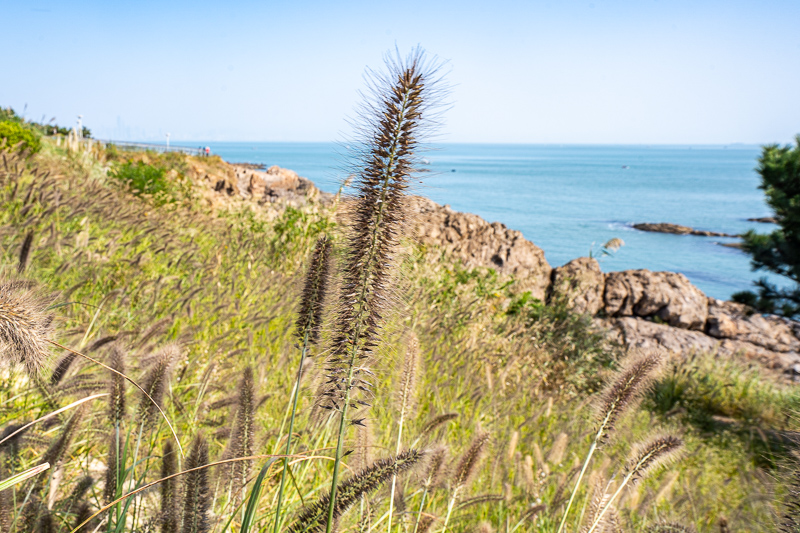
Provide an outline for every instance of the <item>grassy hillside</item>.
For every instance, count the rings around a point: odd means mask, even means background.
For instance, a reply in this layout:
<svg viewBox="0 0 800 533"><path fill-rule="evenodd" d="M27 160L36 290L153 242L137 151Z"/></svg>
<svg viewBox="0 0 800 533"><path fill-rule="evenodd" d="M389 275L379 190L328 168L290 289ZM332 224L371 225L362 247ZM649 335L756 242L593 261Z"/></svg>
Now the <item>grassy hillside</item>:
<svg viewBox="0 0 800 533"><path fill-rule="evenodd" d="M187 455L197 434L206 438L208 460L281 453L300 350L293 329L308 256L319 234L329 234L338 251L342 236L334 210L313 203L301 210L259 206L241 199L213 204L201 174L218 171L225 163L179 155L131 154L96 149L69 153L46 140L40 152L29 159L5 150L0 168L0 262L4 278L34 280L45 293L54 293L55 341L123 371L151 391L154 372L162 371L166 385L162 405ZM432 249L423 249L409 240L385 337L375 356L374 397L363 428L351 428L346 472L396 452L398 396L411 332L419 339L420 365L414 381L404 380L416 404L403 429L402 446L444 451L446 471L425 491L427 465L399 478L393 502L394 530L413 532L424 491L426 500L422 523L434 519L429 531L441 531L465 454L484 431L490 435L452 506L449 531L555 531L596 428L591 404L623 354L582 318L571 315L555 302L548 307L514 292L514 281L483 269L466 269ZM641 405L622 418L607 446L597 452L576 499L567 530L578 531L580 518L590 513L591 487L604 479L618 483L632 446L656 430L675 432L685 440L684 457L623 492L617 506L623 530L638 531L663 519L715 532L723 520L732 531L774 531L786 491L787 435L796 427L797 392L734 363L699 354L689 361L671 361ZM3 368L0 383L0 424L5 428L28 422L92 394L124 389L126 406L112 408L106 395L36 425L19 437L1 444L4 477L49 459L51 470L0 494L0 529L68 531L111 499L162 477L163 449L173 439L167 426L136 389L101 367L53 347L51 368L59 368L57 384L50 369L34 379L19 366ZM336 428L313 400L323 380L322 359L330 340L326 329L304 373L294 447L296 454L284 504L287 527L303 508L329 489ZM269 464L251 531L272 531L281 464L262 456L239 467L214 467L209 471L210 531L240 531L253 481L261 468ZM164 531L159 486L140 492L97 517L87 531ZM385 530L390 493L386 484L340 519L339 531ZM165 185L147 195L132 177L130 160L143 161L140 174ZM115 447L120 446L118 486L106 487L107 467ZM240 421L249 404L253 410L252 445L243 445ZM204 482L186 475L175 483L178 493L186 478L192 491ZM253 399L247 397L246 367L253 370Z"/></svg>

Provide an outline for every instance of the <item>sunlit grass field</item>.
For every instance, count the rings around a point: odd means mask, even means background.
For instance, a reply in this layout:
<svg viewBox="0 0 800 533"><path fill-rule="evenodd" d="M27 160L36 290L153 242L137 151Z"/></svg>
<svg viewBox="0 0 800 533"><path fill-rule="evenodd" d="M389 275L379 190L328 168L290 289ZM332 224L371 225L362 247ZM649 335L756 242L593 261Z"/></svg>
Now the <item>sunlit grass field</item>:
<svg viewBox="0 0 800 533"><path fill-rule="evenodd" d="M223 465L205 470L210 506L207 531L241 531L255 477L267 466L250 531L273 531L281 462L269 456L282 454L300 351L294 329L307 260L317 238L326 233L338 247L342 239L335 204L287 208L239 200L211 206L195 168L224 163L175 154L143 156L166 186L149 195L119 177L126 161L143 155L97 148L69 151L46 139L41 152L29 158L4 149L0 166L0 262L4 277L34 280L43 292L54 295L55 341L120 370L141 384L162 364L165 388L161 405L187 457L198 434L207 442L208 462L234 457L245 368L253 369L251 460L240 462L244 486ZM414 404L403 429L402 446L443 454L443 472L429 480L430 461L398 477L392 502L394 531L440 531L450 508L448 531L555 532L595 431L595 396L625 355L585 318L570 314L558 301L545 305L515 291L514 280L487 269L468 269L436 249L420 247L407 237L394 307L373 364L373 396L364 426L350 429L344 475L397 452L398 395L411 333L419 339L419 368L411 385ZM791 443L800 401L795 388L773 382L755 369L703 353L686 359L672 359L638 407L622 418L608 444L597 452L578 491L566 530L578 531L592 505L592 488L599 483L619 482L634 444L659 431L679 435L685 443L683 456L623 491L616 504L623 531L640 531L666 520L715 532L725 523L730 531L776 531L791 472ZM4 429L24 424L88 396L124 389L123 414L113 415L108 394L57 415L0 444L3 478L49 459L51 469L0 494L0 531L70 531L110 501L162 477L164 446L178 447L162 416L152 414L141 392L103 368L53 346L50 367L34 380L19 366L6 366L0 380L0 423ZM331 334L325 329L303 373L283 525L287 529L302 508L329 490L337 427L315 403ZM162 490L155 484L92 518L81 531L163 531ZM339 519L339 531L388 531L389 490L385 484ZM483 432L489 435L467 480L456 489L457 471L464 455ZM120 451L116 487L107 488L109 458L116 445ZM179 501L188 477L174 478ZM178 455L178 470L186 469L187 458ZM31 249L19 261L26 237Z"/></svg>

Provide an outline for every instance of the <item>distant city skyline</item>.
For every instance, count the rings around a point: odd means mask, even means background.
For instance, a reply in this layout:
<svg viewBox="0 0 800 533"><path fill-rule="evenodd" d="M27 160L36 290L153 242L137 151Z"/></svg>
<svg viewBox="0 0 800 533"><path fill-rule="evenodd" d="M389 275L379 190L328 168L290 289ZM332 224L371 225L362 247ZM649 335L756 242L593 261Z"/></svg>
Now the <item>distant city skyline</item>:
<svg viewBox="0 0 800 533"><path fill-rule="evenodd" d="M747 144L788 143L800 132L800 110L796 96L800 83L800 2L785 0L740 2L666 0L538 2L534 1L377 3L373 2L145 2L129 3L26 1L4 2L6 48L0 106L10 106L33 121L55 117L59 125L74 126L78 114L97 138L164 142L169 132L171 143L230 141L326 142L346 138L367 67L380 70L384 54L397 48L403 55L418 44L445 62L452 107L446 114L440 142L583 144Z"/></svg>

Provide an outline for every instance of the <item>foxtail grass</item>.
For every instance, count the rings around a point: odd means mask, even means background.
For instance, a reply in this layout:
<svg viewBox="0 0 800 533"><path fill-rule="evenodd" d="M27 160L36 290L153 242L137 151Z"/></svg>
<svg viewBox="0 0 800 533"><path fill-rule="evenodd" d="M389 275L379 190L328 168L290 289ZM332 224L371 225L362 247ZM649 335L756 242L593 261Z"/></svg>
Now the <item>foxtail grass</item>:
<svg viewBox="0 0 800 533"><path fill-rule="evenodd" d="M53 314L48 310L54 298L43 294L35 289L32 284L21 281L0 279L0 356L8 362L22 364L31 376L37 376L47 364L50 357L47 340L53 331Z"/></svg>
<svg viewBox="0 0 800 533"><path fill-rule="evenodd" d="M228 448L223 458L239 458L252 456L255 436L255 387L252 367L246 367L239 384L236 413L231 437ZM239 501L252 467L252 461L240 461L226 465L228 484L235 500Z"/></svg>
<svg viewBox="0 0 800 533"><path fill-rule="evenodd" d="M351 416L350 411L369 406L373 391L368 364L378 346L386 314L390 311L392 298L391 288L399 243L408 217L405 193L411 178L419 171L421 162L416 152L427 127L436 116L434 107L438 81L435 76L435 66L427 61L422 51L418 49L405 60L387 58L388 73L382 77L373 73L372 96L362 109L361 142L357 143L355 178L356 195L348 230L338 314L334 324L331 353L326 362L327 387L323 393L323 408L337 412L338 424L326 533L332 530L335 513L339 478L347 427L353 424L363 424L367 417L359 415Z"/></svg>
<svg viewBox="0 0 800 533"><path fill-rule="evenodd" d="M178 533L179 522L180 516L178 512L179 503L179 499L177 479L170 477L177 473L178 469L177 464L177 457L175 453L171 442L167 441L163 448L161 467L161 478L165 480L160 484L160 517L161 533Z"/></svg>
<svg viewBox="0 0 800 533"><path fill-rule="evenodd" d="M310 347L318 342L323 315L324 305L330 273L331 241L324 235L318 239L311 257L303 289L295 334L301 342L301 354L293 392L285 452L286 458L284 458L277 498L274 528L274 533L279 533L282 519L281 511L289 465L288 456L291 452L292 442L300 388L305 363Z"/></svg>
<svg viewBox="0 0 800 533"><path fill-rule="evenodd" d="M632 456L626 467L626 474L616 491L611 496L594 519L587 533L593 533L599 526L619 495L627 485L635 483L657 467L674 459L683 447L683 441L679 437L671 435L661 435L636 446Z"/></svg>
<svg viewBox="0 0 800 533"><path fill-rule="evenodd" d="M453 511L462 491L466 488L474 476L483 457L490 439L490 434L487 432L480 432L473 440L470 446L462 456L455 468L452 483L453 488L451 493L443 526L440 533L446 532Z"/></svg>
<svg viewBox="0 0 800 533"><path fill-rule="evenodd" d="M196 469L185 475L184 483L184 499L182 525L181 533L207 533L210 529L210 522L208 514L211 507L211 499L207 469L198 469L197 468L208 464L208 446L203 436L197 436L194 440L186 462L186 470Z"/></svg>
<svg viewBox="0 0 800 533"><path fill-rule="evenodd" d="M335 503L333 520L337 520L354 504L363 496L371 493L390 480L392 476L408 470L418 464L425 454L422 450L411 449L401 453L396 457L380 460L367 468L342 481ZM331 494L326 494L312 504L306 507L289 529L290 533L319 533L323 531L330 519L328 515L329 504L331 500Z"/></svg>
<svg viewBox="0 0 800 533"><path fill-rule="evenodd" d="M605 389L601 392L599 400L596 405L597 430L572 491L558 528L557 533L561 533L565 526L571 508L579 489L582 480L594 454L598 447L607 442L621 416L636 404L655 378L658 371L662 365L664 356L661 352L653 351L633 355L628 362L609 382Z"/></svg>
<svg viewBox="0 0 800 533"><path fill-rule="evenodd" d="M428 465L423 484L423 491L416 516L413 533L419 533L425 507L427 497L433 488L437 487L442 481L446 467L446 463L448 455L448 448L445 446L439 446L430 451Z"/></svg>

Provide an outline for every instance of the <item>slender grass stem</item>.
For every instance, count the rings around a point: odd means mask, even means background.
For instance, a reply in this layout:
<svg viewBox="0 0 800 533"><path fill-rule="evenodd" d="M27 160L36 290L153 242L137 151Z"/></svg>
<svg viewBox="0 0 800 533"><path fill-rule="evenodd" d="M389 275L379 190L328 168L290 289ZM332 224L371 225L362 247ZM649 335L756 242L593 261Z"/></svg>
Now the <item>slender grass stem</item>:
<svg viewBox="0 0 800 533"><path fill-rule="evenodd" d="M281 509L282 505L286 479L288 469L289 455L291 451L292 440L300 387L300 383L302 376L303 368L308 351L309 332L307 328L304 336L300 360L294 387L290 418L285 451L286 456L284 459L276 506L275 517L274 533L279 533L281 522Z"/></svg>
<svg viewBox="0 0 800 533"><path fill-rule="evenodd" d="M419 525L424 508L425 503L428 492L428 488L427 485L424 489L421 499L414 526L413 533L417 533Z"/></svg>
<svg viewBox="0 0 800 533"><path fill-rule="evenodd" d="M388 520L388 527L387 532L391 533L392 519L394 499L394 495L396 487L397 476L393 475L391 484L389 508L387 522ZM398 432L395 455L399 455L401 448L403 428L405 413L405 406L403 406L403 411L401 414L398 424L399 427Z"/></svg>
<svg viewBox="0 0 800 533"><path fill-rule="evenodd" d="M349 356L348 367L348 374L344 384L345 388L343 402L341 409L339 428L331 486L331 490L326 527L326 533L331 533L333 525L338 478L347 421L347 413L350 401L355 362L360 348L359 343L366 320L363 316L369 288L368 280L378 254L378 233L384 222L384 216L389 185L395 173L401 134L407 123L406 115L409 104L409 94L405 92L397 113L398 121L391 136L379 199L380 206L377 211L372 230L365 262L363 266L360 286L361 290L355 305L359 307L356 325L353 335L349 338L353 339Z"/></svg>
<svg viewBox="0 0 800 533"><path fill-rule="evenodd" d="M578 477L563 515L557 533L561 533L565 525L571 507L577 494L578 489L587 469L593 455L598 445L598 438L595 438L591 446ZM602 434L598 433L598 437Z"/></svg>
<svg viewBox="0 0 800 533"><path fill-rule="evenodd" d="M625 487L637 472L633 470L628 474L627 474L618 488L602 509L598 514L587 533L593 533L601 522L603 517L608 510Z"/></svg>
<svg viewBox="0 0 800 533"><path fill-rule="evenodd" d="M462 487L458 485L454 490L449 502L446 515L444 522L443 527L440 533L446 533L447 527L454 508L459 493Z"/></svg>

